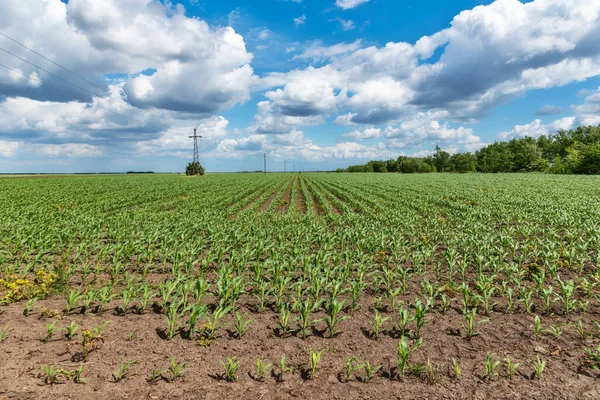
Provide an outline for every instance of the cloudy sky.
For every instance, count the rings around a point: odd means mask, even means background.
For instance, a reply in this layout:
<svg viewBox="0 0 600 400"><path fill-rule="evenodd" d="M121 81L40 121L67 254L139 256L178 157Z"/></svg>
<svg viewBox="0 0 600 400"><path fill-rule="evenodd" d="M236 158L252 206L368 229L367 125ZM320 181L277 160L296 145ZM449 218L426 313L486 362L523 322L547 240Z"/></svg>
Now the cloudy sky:
<svg viewBox="0 0 600 400"><path fill-rule="evenodd" d="M267 152L269 169L283 169L283 160L310 170L344 167L371 159L394 158L401 154L428 154L437 145L449 151L473 151L496 140L545 134L584 124L600 124L600 0L537 0L533 1L421 0L102 0L3 0L0 5L0 172L79 172L140 170L181 171L192 156L191 128L197 126L203 138L200 144L201 161L210 172L262 169L262 153Z"/></svg>

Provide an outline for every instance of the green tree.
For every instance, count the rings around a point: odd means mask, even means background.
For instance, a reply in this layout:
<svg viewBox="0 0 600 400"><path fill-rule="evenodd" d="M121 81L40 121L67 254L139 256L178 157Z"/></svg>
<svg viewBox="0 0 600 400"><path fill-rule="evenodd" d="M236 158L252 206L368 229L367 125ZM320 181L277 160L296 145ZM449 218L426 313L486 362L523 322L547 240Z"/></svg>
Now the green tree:
<svg viewBox="0 0 600 400"><path fill-rule="evenodd" d="M186 175L190 176L199 175L203 175L205 174L205 170L203 166L198 162L192 162L187 165L186 170Z"/></svg>

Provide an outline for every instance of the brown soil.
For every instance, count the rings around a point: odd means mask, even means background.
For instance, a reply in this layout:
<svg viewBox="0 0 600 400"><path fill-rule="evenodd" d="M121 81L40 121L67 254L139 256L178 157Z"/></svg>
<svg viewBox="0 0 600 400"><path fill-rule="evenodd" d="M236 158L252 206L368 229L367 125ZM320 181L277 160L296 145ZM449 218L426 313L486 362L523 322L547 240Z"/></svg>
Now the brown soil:
<svg viewBox="0 0 600 400"><path fill-rule="evenodd" d="M401 379L388 377L396 362L396 347L399 340L388 323L388 331L376 339L370 338L372 313L364 303L351 319L340 323L341 334L332 339L323 337L324 323L317 324L313 334L304 340L293 335L279 337L277 314L270 311L249 314L253 321L247 334L238 340L230 336L231 316L226 316L225 327L209 347L199 346L183 332L169 341L163 338L164 316L151 311L143 315L131 314L117 316L111 310L99 315L70 314L57 321L54 338L48 343L41 343L51 319L40 319L40 308L61 309L65 300L49 299L38 302L32 315L24 317L22 302L2 308L1 325L10 324L11 334L1 345L0 399L51 399L74 398L97 399L138 399L245 398L280 399L296 398L325 399L408 398L483 399L526 398L545 399L596 399L600 397L600 383L596 378L599 372L581 367L581 347L594 344L581 338L568 327L561 337L545 336L532 338L532 315L494 313L490 323L479 325L481 335L467 341L462 330L455 331L463 319L458 310L449 310L446 314L432 313L427 315L428 322L422 330L424 345L412 355L411 363L425 363L429 359L434 366L436 382L430 383L422 376L408 375ZM83 374L86 383L45 384L41 372L44 365L53 364L58 368L73 370L79 365L76 358L80 348L81 332L69 343L58 330L73 321L87 328L97 326L107 320L111 321L104 330L105 342L89 355ZM521 364L516 375L511 380L498 368L499 375L490 381L483 378L483 361L487 352L494 352L496 360L502 360L506 354ZM384 368L367 384L361 382L364 372L359 369L347 383L342 375L346 361L351 356ZM155 384L148 383L147 379L154 368L165 370L170 366L170 356L186 364L184 376L171 383L162 380ZM224 370L220 363L225 356L234 356L241 362L237 374L238 382L229 383L221 379ZM303 378L310 348L324 351L315 379ZM138 362L130 367L130 377L115 384L111 374L117 370L121 355ZM530 379L533 368L529 361L538 355L549 363L541 380ZM287 356L287 365L296 369L280 383L270 374L279 372L278 361L284 352ZM263 383L252 380L258 358L271 365ZM450 371L452 358L460 359L461 379L455 379ZM545 327L565 318L554 316L541 319ZM591 318L583 314L585 328L593 329ZM246 297L239 304L253 303L253 299ZM242 312L251 312L243 307Z"/></svg>
<svg viewBox="0 0 600 400"><path fill-rule="evenodd" d="M304 215L306 212L306 201L303 194L301 188L299 180L298 183L296 187L296 199L295 206L297 215L298 214Z"/></svg>
<svg viewBox="0 0 600 400"><path fill-rule="evenodd" d="M281 185L276 187L271 194L259 208L258 211L262 212L266 211L270 206L273 200L277 195L285 186L287 182L287 180Z"/></svg>
<svg viewBox="0 0 600 400"><path fill-rule="evenodd" d="M251 200L238 212L242 212L247 210L253 206L266 192L273 189L273 188L262 190L257 196L253 196L257 193L256 192L249 198L253 199Z"/></svg>
<svg viewBox="0 0 600 400"><path fill-rule="evenodd" d="M280 199L280 203L277 207L277 212L281 214L286 214L289 208L289 207L294 180L295 179L292 179Z"/></svg>

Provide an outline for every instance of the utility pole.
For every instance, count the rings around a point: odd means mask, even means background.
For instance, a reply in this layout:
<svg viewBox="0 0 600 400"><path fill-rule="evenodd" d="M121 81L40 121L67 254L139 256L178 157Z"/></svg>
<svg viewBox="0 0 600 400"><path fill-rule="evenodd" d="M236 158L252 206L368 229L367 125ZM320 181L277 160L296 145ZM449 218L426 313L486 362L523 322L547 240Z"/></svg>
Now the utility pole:
<svg viewBox="0 0 600 400"><path fill-rule="evenodd" d="M266 165L266 161L267 157L265 152L264 155L264 173L266 176L266 170L267 172Z"/></svg>
<svg viewBox="0 0 600 400"><path fill-rule="evenodd" d="M284 173L288 172L286 170L286 160L284 160Z"/></svg>
<svg viewBox="0 0 600 400"><path fill-rule="evenodd" d="M199 135L197 135L197 129L198 128L194 127L194 135L188 137L194 139L194 144L193 161L194 163L198 162L199 164L198 145L197 141L198 139L203 137Z"/></svg>
<svg viewBox="0 0 600 400"><path fill-rule="evenodd" d="M296 171L296 166L294 163L294 174Z"/></svg>

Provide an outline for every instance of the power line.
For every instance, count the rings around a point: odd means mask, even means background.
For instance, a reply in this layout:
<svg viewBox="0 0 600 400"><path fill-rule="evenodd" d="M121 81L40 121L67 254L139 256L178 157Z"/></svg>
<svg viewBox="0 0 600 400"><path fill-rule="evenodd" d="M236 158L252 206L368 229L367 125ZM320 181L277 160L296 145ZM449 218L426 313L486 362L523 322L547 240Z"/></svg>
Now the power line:
<svg viewBox="0 0 600 400"><path fill-rule="evenodd" d="M27 75L24 73L0 63L0 66L25 77L26 78L45 85L70 96L73 94L69 93L53 85L47 83L40 80ZM103 109L107 111L125 118L131 121L131 117L117 112L109 109L100 105L96 104L96 107Z"/></svg>
<svg viewBox="0 0 600 400"><path fill-rule="evenodd" d="M105 89L93 82L92 82L78 74L61 65L46 57L34 50L28 47L22 43L5 34L2 32L0 32L0 36L1 35L14 42L27 49L28 50L41 57L55 65L72 74L76 76L90 84L104 91L106 91L106 89Z"/></svg>
<svg viewBox="0 0 600 400"><path fill-rule="evenodd" d="M0 51L2 51L28 64L45 72L54 77L71 85L92 95L92 96L99 97L95 95L92 91L86 89L76 84L53 73L43 68L32 63L27 60L16 55L7 50L0 47ZM106 100L128 112L144 117L144 115L133 110L128 109L121 105L116 103L109 98L103 98Z"/></svg>
<svg viewBox="0 0 600 400"><path fill-rule="evenodd" d="M43 55L4 33L0 31L0 35L1 35L23 47L53 64L77 77L101 90L106 93L110 93L110 91L91 81L71 70L48 58ZM37 66L3 49L2 50L22 60L35 67L45 71L54 76L57 76ZM149 111L146 111L150 114L162 119L162 117ZM85 90L93 95L93 93L84 89L81 90ZM64 80L62 77L58 79ZM134 112L129 110L127 111Z"/></svg>

